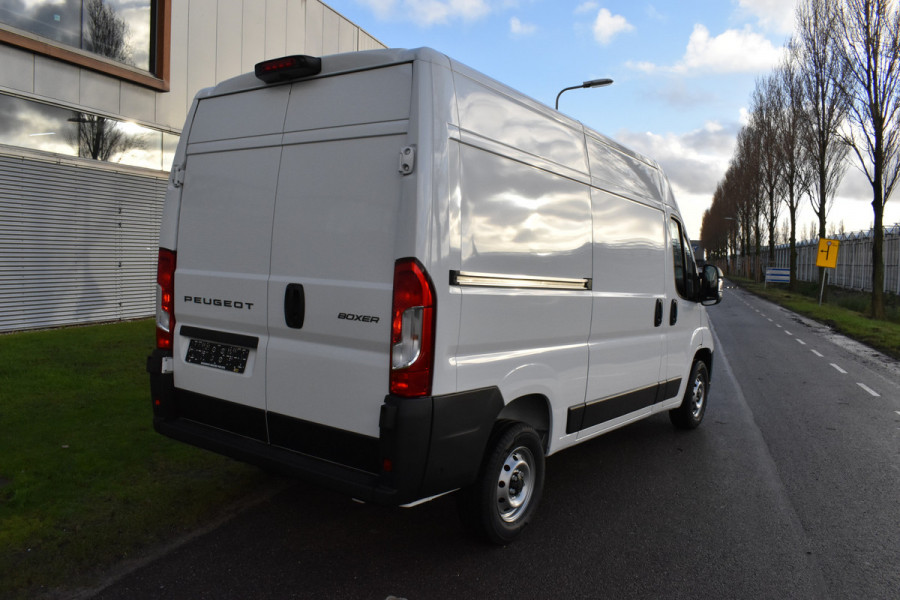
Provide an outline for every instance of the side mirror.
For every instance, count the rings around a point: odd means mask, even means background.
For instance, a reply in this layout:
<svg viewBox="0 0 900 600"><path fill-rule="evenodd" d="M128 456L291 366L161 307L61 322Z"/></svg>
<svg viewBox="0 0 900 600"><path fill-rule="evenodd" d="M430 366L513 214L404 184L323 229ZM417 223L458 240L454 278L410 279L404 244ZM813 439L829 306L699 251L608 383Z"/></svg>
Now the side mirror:
<svg viewBox="0 0 900 600"><path fill-rule="evenodd" d="M703 305L710 306L720 303L723 297L724 274L721 268L707 263L703 268L701 275L701 287L700 300Z"/></svg>

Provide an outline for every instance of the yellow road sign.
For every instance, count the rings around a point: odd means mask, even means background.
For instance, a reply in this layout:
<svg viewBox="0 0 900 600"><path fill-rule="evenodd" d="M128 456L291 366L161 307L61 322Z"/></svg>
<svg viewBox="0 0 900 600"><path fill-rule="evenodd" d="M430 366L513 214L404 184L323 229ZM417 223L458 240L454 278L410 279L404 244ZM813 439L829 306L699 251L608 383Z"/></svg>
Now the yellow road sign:
<svg viewBox="0 0 900 600"><path fill-rule="evenodd" d="M820 238L818 245L818 252L816 264L818 267L835 268L837 263L838 249L840 242L832 239Z"/></svg>

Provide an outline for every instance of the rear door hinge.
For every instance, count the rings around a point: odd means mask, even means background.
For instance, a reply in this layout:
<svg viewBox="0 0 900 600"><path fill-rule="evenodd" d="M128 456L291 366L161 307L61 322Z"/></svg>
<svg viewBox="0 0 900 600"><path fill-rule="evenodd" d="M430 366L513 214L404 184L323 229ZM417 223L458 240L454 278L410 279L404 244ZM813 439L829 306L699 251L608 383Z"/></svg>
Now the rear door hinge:
<svg viewBox="0 0 900 600"><path fill-rule="evenodd" d="M172 167L170 175L170 179L174 188L179 188L183 185L185 173L184 165L176 165Z"/></svg>
<svg viewBox="0 0 900 600"><path fill-rule="evenodd" d="M415 167L416 147L411 145L403 148L400 153L399 172L403 175L408 175L413 173Z"/></svg>

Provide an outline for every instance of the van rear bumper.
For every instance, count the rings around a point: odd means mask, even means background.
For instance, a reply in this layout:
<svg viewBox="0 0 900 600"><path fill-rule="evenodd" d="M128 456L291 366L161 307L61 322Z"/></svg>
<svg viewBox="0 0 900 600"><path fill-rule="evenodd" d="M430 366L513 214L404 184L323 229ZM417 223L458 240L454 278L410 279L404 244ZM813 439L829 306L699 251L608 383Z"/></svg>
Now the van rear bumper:
<svg viewBox="0 0 900 600"><path fill-rule="evenodd" d="M416 398L386 396L380 408L379 437L373 438L273 414L176 389L172 373L162 373L162 352L157 351L148 359L155 430L168 437L272 470L284 472L368 502L396 505L404 504L469 485L476 479L493 425L504 404L498 389L490 388L439 396Z"/></svg>

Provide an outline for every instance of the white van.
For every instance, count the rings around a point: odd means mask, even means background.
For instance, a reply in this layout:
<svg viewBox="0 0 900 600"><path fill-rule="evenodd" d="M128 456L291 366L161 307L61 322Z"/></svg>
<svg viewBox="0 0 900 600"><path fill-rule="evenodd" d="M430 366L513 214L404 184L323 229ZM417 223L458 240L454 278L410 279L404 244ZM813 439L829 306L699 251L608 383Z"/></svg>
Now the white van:
<svg viewBox="0 0 900 600"><path fill-rule="evenodd" d="M160 234L156 350L149 359L155 428L167 436L250 462L287 471L366 501L404 505L457 490L464 518L496 544L512 541L532 517L540 498L547 455L661 411L668 411L677 427L694 428L703 420L714 348L703 304L721 299L721 271L711 266L698 273L671 188L658 165L555 111L430 49L372 51L321 57L293 56L258 64L255 71L199 92L190 110L174 160Z"/></svg>

